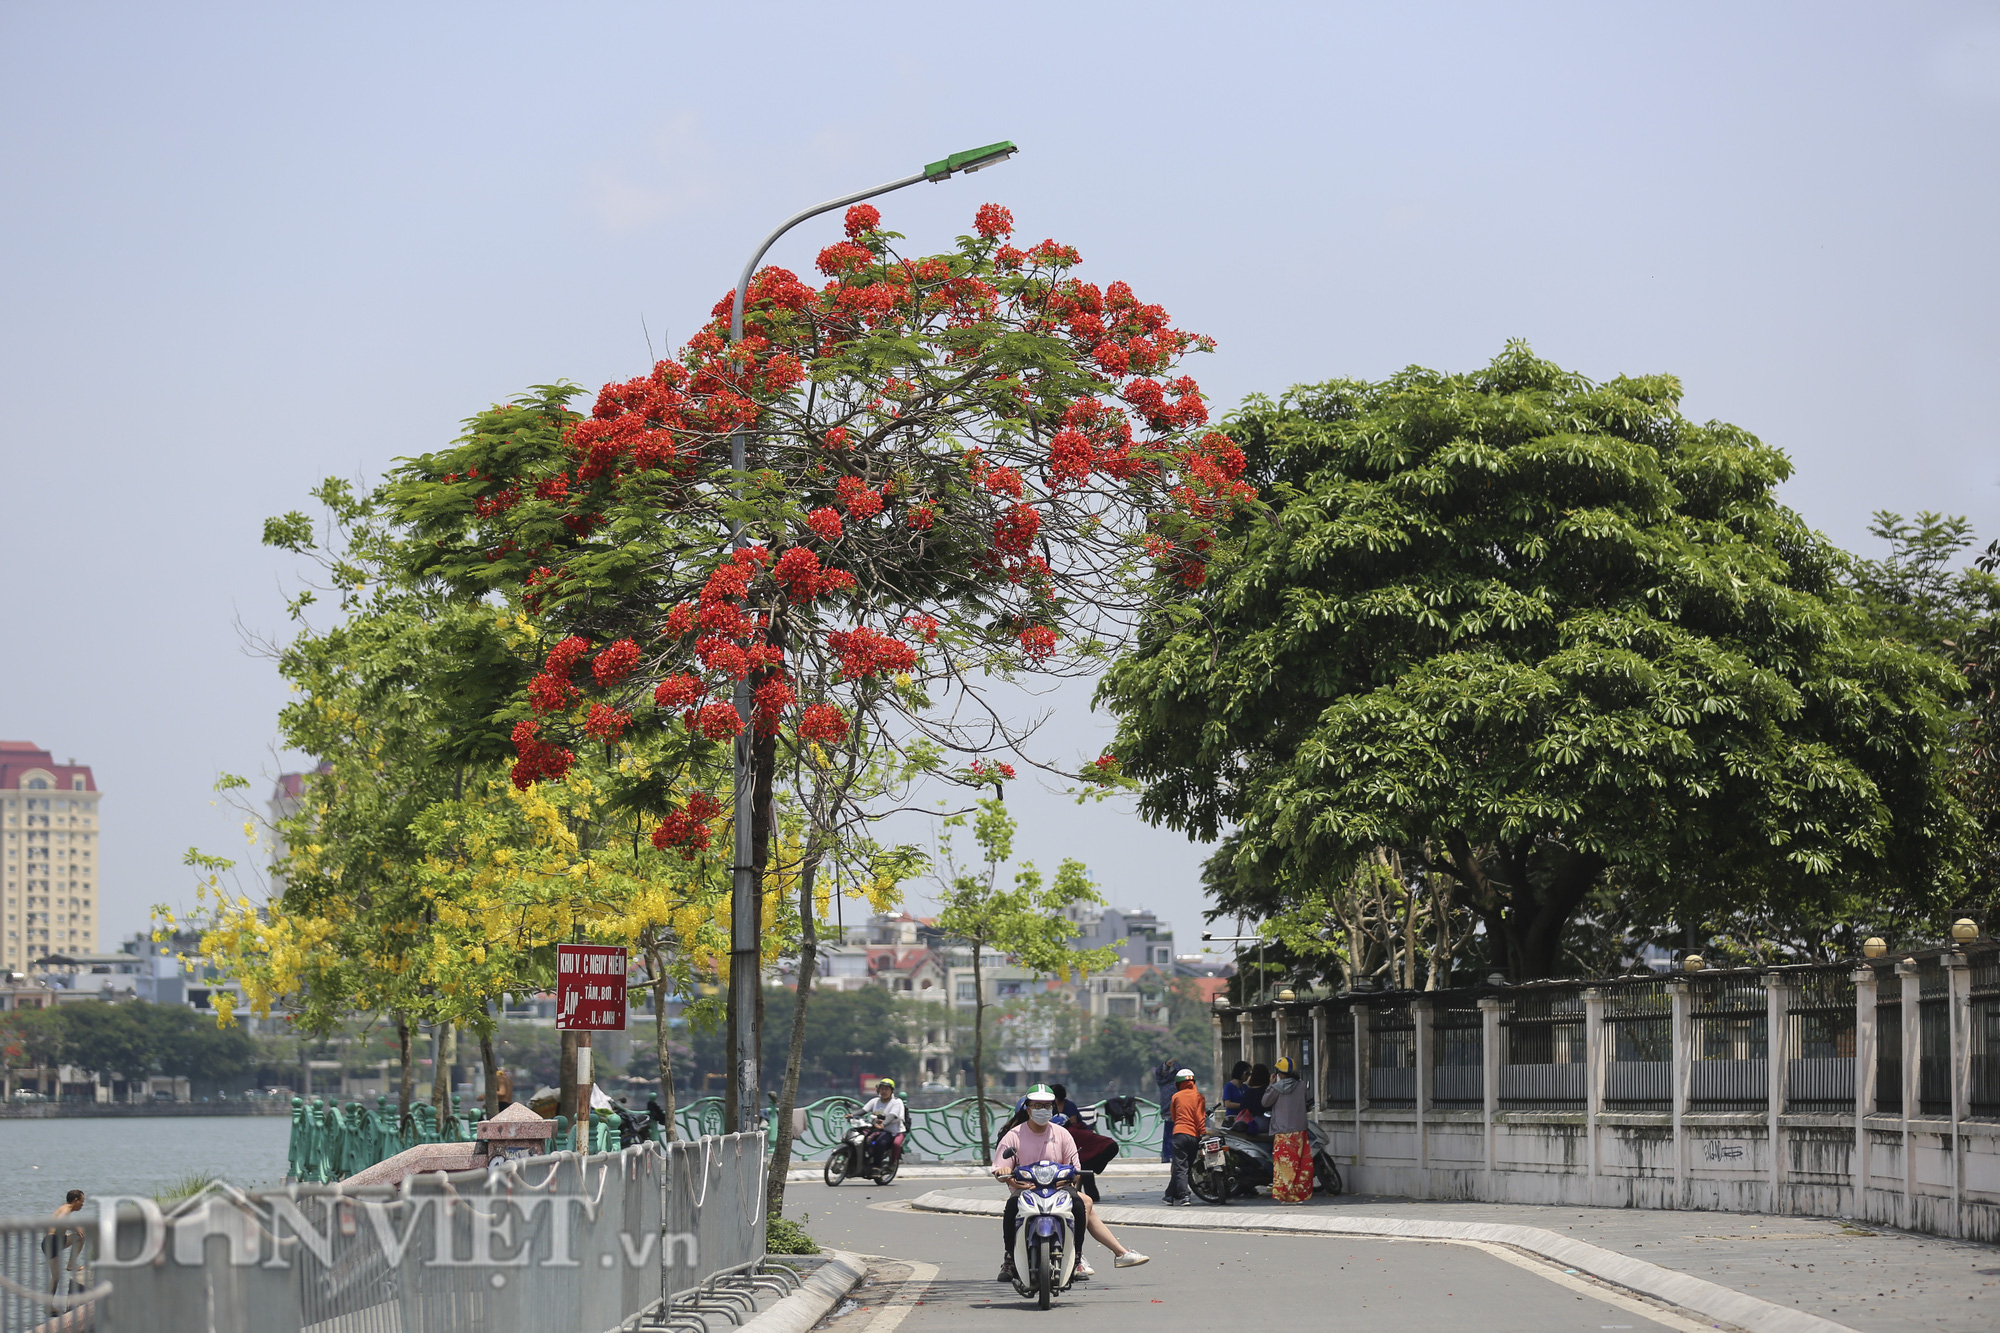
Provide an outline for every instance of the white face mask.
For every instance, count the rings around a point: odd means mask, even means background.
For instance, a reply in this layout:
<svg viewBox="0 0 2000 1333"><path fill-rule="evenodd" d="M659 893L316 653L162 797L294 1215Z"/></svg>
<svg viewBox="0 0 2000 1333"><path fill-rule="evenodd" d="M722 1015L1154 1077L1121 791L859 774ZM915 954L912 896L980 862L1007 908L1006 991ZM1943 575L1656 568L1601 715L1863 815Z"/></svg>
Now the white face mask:
<svg viewBox="0 0 2000 1333"><path fill-rule="evenodd" d="M1053 1115L1053 1108L1039 1106L1030 1108L1028 1117L1037 1128L1046 1127L1050 1122Z"/></svg>

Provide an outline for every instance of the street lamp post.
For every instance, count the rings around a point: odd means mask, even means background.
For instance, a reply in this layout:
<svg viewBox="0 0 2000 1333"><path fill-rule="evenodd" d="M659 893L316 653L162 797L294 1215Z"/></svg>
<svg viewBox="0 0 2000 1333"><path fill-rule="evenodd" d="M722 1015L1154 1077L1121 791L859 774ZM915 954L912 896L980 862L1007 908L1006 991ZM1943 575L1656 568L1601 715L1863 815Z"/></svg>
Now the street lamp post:
<svg viewBox="0 0 2000 1333"><path fill-rule="evenodd" d="M761 900L753 859L753 803L754 797L752 695L747 673L734 687L733 702L742 723L734 748L734 832L731 927L731 969L729 1007L734 1096L729 1108L730 1128L738 1132L758 1128L764 1114L758 1069L761 1047ZM771 232L753 253L741 272L732 303L730 336L732 343L743 339L746 291L756 268L773 244L793 227L820 214L925 181L939 182L1005 161L1019 151L1011 141L1002 142L954 154L926 166L921 172L825 202L797 213ZM738 475L737 494L741 498L743 474L747 473L747 438L740 426L731 433L732 465ZM740 520L730 521L731 548L741 549L748 543Z"/></svg>
<svg viewBox="0 0 2000 1333"><path fill-rule="evenodd" d="M1204 931L1201 936L1202 941L1241 943L1256 941L1258 947L1259 1004L1264 1001L1266 992L1265 967L1265 946L1266 940L1264 936L1219 936Z"/></svg>

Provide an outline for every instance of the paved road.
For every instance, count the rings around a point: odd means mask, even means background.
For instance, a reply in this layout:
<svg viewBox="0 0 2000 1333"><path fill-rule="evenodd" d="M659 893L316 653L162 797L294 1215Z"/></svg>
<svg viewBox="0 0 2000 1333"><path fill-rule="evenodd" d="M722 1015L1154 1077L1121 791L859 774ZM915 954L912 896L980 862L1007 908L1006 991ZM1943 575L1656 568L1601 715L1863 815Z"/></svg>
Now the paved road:
<svg viewBox="0 0 2000 1333"><path fill-rule="evenodd" d="M1688 1333L1709 1327L1520 1256L1454 1244L1134 1229L1122 1239L1154 1257L1146 1267L1115 1271L1094 1242L1087 1251L1099 1273L1043 1314L995 1279L1000 1256L999 1225L991 1220L887 1210L870 1206L909 1199L936 1187L933 1181L887 1187L790 1185L786 1209L826 1246L938 1266L920 1304L898 1308L903 1269L885 1267L852 1308L822 1326L837 1333L957 1333L961 1330L1022 1329L1026 1320L1054 1321L1049 1327L1126 1330L1168 1319L1178 1329L1223 1329L1253 1325L1280 1330L1323 1328L1351 1318L1402 1333L1455 1333L1471 1325L1486 1333L1601 1333L1605 1330Z"/></svg>

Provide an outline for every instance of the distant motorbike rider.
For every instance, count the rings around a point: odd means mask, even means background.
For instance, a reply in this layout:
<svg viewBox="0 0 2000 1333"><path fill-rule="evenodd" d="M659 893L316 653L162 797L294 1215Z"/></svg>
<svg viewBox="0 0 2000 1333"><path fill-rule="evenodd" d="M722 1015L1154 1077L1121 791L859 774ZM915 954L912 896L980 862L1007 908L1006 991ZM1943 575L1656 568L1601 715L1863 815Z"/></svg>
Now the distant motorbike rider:
<svg viewBox="0 0 2000 1333"><path fill-rule="evenodd" d="M1011 1190L1003 1216L1004 1258L998 1281L1013 1282L1017 1274L1012 1251L1019 1224L1019 1192L1030 1187L1012 1177L1016 1167L1044 1161L1058 1162L1083 1170L1074 1140L1064 1127L1053 1123L1056 1096L1046 1084L1032 1087L995 1145L991 1172ZM1085 1230L1113 1253L1116 1268L1146 1264L1149 1257L1124 1247L1096 1214L1089 1197L1080 1188L1071 1192L1080 1222L1075 1234L1077 1248L1076 1277L1087 1278L1094 1274L1082 1256L1082 1237Z"/></svg>
<svg viewBox="0 0 2000 1333"><path fill-rule="evenodd" d="M906 1105L896 1094L893 1078L883 1078L877 1084L875 1097L862 1106L860 1114L877 1118L879 1122L870 1132L866 1140L868 1157L878 1162L889 1160L892 1154L899 1154L907 1117Z"/></svg>

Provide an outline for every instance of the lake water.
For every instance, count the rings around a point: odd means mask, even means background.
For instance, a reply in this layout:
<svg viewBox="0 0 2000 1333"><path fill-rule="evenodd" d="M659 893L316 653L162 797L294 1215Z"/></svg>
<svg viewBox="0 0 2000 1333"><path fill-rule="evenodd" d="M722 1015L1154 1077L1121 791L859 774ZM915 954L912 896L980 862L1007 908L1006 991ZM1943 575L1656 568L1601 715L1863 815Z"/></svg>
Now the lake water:
<svg viewBox="0 0 2000 1333"><path fill-rule="evenodd" d="M191 1174L206 1173L247 1189L280 1184L285 1173L291 1121L289 1116L218 1116L0 1120L0 1217L44 1216L56 1209L69 1189L81 1188L91 1197L109 1193L150 1196L160 1194Z"/></svg>

